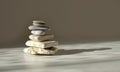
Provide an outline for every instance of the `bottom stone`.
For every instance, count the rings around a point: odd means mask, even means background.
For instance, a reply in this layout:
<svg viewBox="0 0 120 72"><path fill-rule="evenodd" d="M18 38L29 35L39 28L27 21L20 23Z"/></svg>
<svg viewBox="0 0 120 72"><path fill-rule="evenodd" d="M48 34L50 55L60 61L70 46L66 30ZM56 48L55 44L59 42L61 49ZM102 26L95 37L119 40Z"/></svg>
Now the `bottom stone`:
<svg viewBox="0 0 120 72"><path fill-rule="evenodd" d="M30 48L26 48L25 47L24 52L28 54L39 55L39 54L44 55L52 55L56 53L57 52L57 48L53 47L49 48L46 48L42 49L44 48L31 47Z"/></svg>

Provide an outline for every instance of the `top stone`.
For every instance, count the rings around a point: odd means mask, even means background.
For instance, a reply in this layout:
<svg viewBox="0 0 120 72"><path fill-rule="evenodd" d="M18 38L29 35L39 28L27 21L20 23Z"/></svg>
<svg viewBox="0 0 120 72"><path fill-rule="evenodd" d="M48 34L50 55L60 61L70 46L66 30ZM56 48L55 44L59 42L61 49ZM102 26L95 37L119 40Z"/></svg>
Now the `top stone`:
<svg viewBox="0 0 120 72"><path fill-rule="evenodd" d="M43 21L39 21L35 20L33 21L33 25L38 26L45 26L47 24Z"/></svg>
<svg viewBox="0 0 120 72"><path fill-rule="evenodd" d="M34 20L33 23L36 24L45 24L45 22L43 21Z"/></svg>

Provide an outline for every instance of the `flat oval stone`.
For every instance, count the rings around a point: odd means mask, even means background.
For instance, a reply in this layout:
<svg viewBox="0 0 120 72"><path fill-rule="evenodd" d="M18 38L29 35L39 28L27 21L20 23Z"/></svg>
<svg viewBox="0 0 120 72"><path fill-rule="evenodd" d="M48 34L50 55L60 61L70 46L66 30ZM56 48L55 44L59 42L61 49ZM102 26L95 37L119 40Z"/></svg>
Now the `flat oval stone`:
<svg viewBox="0 0 120 72"><path fill-rule="evenodd" d="M34 20L33 23L34 26L42 26L47 24L43 21L38 21Z"/></svg>
<svg viewBox="0 0 120 72"><path fill-rule="evenodd" d="M50 40L55 36L51 34L48 34L46 35L39 36L35 35L29 35L29 39L35 41L43 41Z"/></svg>
<svg viewBox="0 0 120 72"><path fill-rule="evenodd" d="M29 40L24 44L27 46L33 47L46 48L53 47L58 45L58 42L56 41L42 41L44 42L37 41Z"/></svg>
<svg viewBox="0 0 120 72"><path fill-rule="evenodd" d="M45 31L39 30L34 30L30 32L34 35L45 35L47 33Z"/></svg>
<svg viewBox="0 0 120 72"><path fill-rule="evenodd" d="M49 27L45 26L36 26L32 25L27 28L30 30L49 30Z"/></svg>
<svg viewBox="0 0 120 72"><path fill-rule="evenodd" d="M45 24L45 22L44 21L34 20L33 23L40 24Z"/></svg>

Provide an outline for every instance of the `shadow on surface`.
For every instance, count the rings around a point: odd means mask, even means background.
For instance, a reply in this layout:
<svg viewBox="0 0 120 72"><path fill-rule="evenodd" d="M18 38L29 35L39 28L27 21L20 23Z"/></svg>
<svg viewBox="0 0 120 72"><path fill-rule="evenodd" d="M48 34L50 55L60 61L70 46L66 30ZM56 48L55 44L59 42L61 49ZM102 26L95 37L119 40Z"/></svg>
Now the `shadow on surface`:
<svg viewBox="0 0 120 72"><path fill-rule="evenodd" d="M113 49L111 48L102 48L94 49L96 48L92 49L75 49L67 50L63 49L57 50L59 51L55 54L58 55L67 55L80 53L87 52L97 51L106 50Z"/></svg>

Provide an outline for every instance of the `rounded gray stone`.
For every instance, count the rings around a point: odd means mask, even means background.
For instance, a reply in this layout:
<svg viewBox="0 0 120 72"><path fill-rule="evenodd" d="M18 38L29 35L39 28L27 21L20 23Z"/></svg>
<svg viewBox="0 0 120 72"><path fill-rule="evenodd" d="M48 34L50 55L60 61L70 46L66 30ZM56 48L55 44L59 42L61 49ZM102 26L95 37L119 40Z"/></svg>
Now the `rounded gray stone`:
<svg viewBox="0 0 120 72"><path fill-rule="evenodd" d="M33 30L30 32L34 35L40 35L38 36L42 35L45 35L47 33L45 31L39 30Z"/></svg>
<svg viewBox="0 0 120 72"><path fill-rule="evenodd" d="M36 26L32 25L27 28L30 30L49 30L49 27L45 26Z"/></svg>

